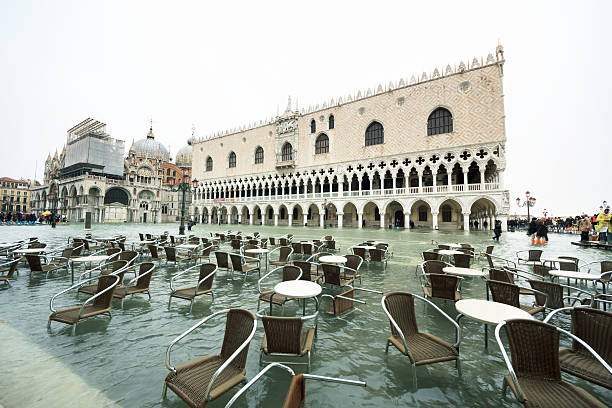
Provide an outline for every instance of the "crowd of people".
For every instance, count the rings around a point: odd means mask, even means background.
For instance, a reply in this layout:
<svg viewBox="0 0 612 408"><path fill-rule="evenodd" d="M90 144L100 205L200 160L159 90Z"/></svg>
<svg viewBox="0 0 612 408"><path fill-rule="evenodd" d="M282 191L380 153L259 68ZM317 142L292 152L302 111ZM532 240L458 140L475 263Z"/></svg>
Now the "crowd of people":
<svg viewBox="0 0 612 408"><path fill-rule="evenodd" d="M37 215L33 213L11 212L0 212L0 225L30 225L38 223L40 224L44 223L51 224L53 217L56 223L61 222L67 222L66 218L65 216L61 218L57 216L46 215L46 216L41 215L37 216Z"/></svg>

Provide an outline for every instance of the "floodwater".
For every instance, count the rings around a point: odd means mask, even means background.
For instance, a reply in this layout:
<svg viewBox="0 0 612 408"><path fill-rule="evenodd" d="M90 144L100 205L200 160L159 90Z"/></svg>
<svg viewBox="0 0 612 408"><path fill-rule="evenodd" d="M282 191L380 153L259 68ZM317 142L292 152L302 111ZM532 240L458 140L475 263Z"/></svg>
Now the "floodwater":
<svg viewBox="0 0 612 408"><path fill-rule="evenodd" d="M28 267L20 264L19 273L11 288L0 291L0 358L3 374L0 383L0 405L7 407L186 407L170 390L166 400L161 399L163 381L168 372L164 365L165 351L172 339L212 312L231 307L242 307L254 311L257 306L257 276L251 274L245 283L220 270L214 282L215 300L212 304L209 296L197 298L190 315L188 302L174 299L168 311L169 280L179 269L163 263L155 271L151 285L151 302L145 294L126 299L124 309L115 299L112 320L104 316L86 320L78 325L76 336L71 336L69 326L54 322L50 332L46 327L51 296L70 285L70 277L65 271L48 277L28 277ZM489 349L484 349L482 324L462 318L463 338L460 349L462 372L460 377L453 362L417 367L418 390L414 388L409 360L393 348L385 355L385 343L390 331L378 295L357 291L357 298L368 302L338 317L321 311L310 373L367 381L367 388L322 382L309 381L307 385L307 405L313 407L383 407L406 406L441 407L518 407L512 396L501 399L502 379L507 372L490 327ZM440 242L469 242L479 250L492 243L489 233L477 232L411 231L301 228L224 225L222 229L231 228L247 232L260 231L262 236L280 236L292 232L296 239L312 239L333 233L344 254L347 247L369 239L388 242L394 254L385 270L379 265L362 266L363 287L385 291L406 291L423 294L414 270L422 251L432 247L432 238ZM199 356L218 352L223 335L224 319L216 319L188 336L172 350L172 364L178 364ZM289 378L284 371L276 369L269 372L236 403L236 407L281 407ZM1 241L11 241L36 236L50 247L64 246L69 236L83 236L83 224L53 228L46 226L0 226ZM545 247L545 256L572 255L587 261L603 259L607 253L592 249L582 249L569 244L576 236L551 234L551 242ZM92 235L102 237L119 233L127 235L128 242L138 241L138 232L160 233L179 229L173 224L94 225ZM417 303L419 328L453 342L454 328L431 307ZM503 233L493 254L514 259L516 252L530 247L524 233ZM258 354L263 335L261 323L251 344L247 365L247 377L252 378L260 369ZM612 405L612 392L574 377L564 375L565 379L585 389L607 405ZM485 298L485 285L482 279L464 279L463 298ZM197 225L191 233L204 237L221 229L217 226ZM223 408L237 388L208 405ZM453 303L435 302L454 319L457 314ZM302 314L296 302L290 302L285 308L285 316ZM76 296L72 294L60 298L60 306L76 305ZM305 366L294 365L295 372L304 372ZM325 302L321 308L330 309Z"/></svg>

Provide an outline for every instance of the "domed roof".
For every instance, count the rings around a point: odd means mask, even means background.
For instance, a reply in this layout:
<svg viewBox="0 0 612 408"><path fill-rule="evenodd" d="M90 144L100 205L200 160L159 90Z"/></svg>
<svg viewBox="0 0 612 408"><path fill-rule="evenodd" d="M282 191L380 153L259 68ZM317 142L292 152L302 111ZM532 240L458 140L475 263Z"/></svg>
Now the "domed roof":
<svg viewBox="0 0 612 408"><path fill-rule="evenodd" d="M161 161L170 161L170 156L169 152L164 145L154 139L154 135L151 128L147 136L147 138L138 140L139 141L134 142L132 149L134 150L137 157L145 157L157 158L158 152L161 156Z"/></svg>
<svg viewBox="0 0 612 408"><path fill-rule="evenodd" d="M176 165L180 167L186 168L190 168L192 164L193 147L190 140L188 141L188 145L183 147L177 152L176 157Z"/></svg>

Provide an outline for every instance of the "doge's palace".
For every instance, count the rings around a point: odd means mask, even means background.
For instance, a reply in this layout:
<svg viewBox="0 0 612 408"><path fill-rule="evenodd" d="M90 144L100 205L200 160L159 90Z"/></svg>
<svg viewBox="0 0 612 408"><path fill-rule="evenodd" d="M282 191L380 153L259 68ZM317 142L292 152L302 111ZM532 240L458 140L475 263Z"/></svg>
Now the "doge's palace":
<svg viewBox="0 0 612 408"><path fill-rule="evenodd" d="M505 60L502 47L498 46L494 55L444 67L345 96L299 110L289 101L283 115L193 140L193 175L200 183L193 196L192 215L203 222L212 223L349 227L461 229L501 220L504 231L509 207L509 193L504 188L504 172L506 168L503 72Z"/></svg>

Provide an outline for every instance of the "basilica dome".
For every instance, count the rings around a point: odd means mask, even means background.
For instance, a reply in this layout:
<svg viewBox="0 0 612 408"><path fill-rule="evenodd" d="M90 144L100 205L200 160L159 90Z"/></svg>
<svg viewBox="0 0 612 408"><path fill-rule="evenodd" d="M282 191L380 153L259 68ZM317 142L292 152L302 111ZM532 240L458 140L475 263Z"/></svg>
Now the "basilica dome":
<svg viewBox="0 0 612 408"><path fill-rule="evenodd" d="M170 161L170 156L169 152L165 146L159 142L155 140L153 132L151 128L145 139L141 139L133 143L133 148L136 157L144 157L157 158L159 152L162 161Z"/></svg>
<svg viewBox="0 0 612 408"><path fill-rule="evenodd" d="M191 140L189 140L188 145L183 147L177 152L176 157L176 165L182 168L191 168L192 162L193 148Z"/></svg>

